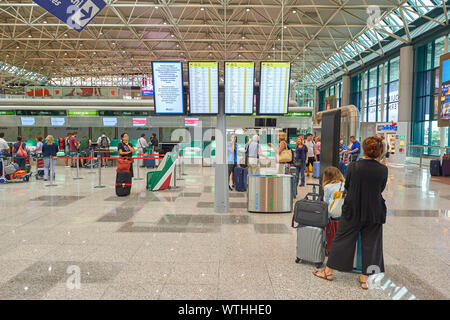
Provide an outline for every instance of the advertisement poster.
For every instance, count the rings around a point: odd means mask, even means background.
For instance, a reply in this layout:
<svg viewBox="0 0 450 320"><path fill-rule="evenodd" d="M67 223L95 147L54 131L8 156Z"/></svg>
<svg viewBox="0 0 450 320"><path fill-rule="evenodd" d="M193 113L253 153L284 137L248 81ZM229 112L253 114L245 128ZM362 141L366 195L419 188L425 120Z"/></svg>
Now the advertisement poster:
<svg viewBox="0 0 450 320"><path fill-rule="evenodd" d="M450 126L450 53L447 53L440 56L440 67L439 71L440 77L439 89L438 114L438 127L446 127Z"/></svg>
<svg viewBox="0 0 450 320"><path fill-rule="evenodd" d="M122 97L119 93L119 88L115 87L62 87L40 86L26 86L25 89L25 98L45 98L68 99L117 99Z"/></svg>
<svg viewBox="0 0 450 320"><path fill-rule="evenodd" d="M153 96L153 86L152 79L151 77L147 77L142 79L142 91L141 93L142 97L148 97Z"/></svg>

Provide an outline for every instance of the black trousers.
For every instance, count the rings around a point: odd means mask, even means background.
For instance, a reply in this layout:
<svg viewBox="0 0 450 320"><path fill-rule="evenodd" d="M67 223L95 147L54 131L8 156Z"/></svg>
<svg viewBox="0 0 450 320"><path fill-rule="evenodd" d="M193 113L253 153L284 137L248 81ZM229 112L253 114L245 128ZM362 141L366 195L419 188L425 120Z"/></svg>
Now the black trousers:
<svg viewBox="0 0 450 320"><path fill-rule="evenodd" d="M361 233L362 263L362 274L367 275L375 273L384 272L384 265L382 239L382 224L356 224L341 217L335 237L332 244L327 263L327 267L344 272L352 272L357 239L359 231Z"/></svg>

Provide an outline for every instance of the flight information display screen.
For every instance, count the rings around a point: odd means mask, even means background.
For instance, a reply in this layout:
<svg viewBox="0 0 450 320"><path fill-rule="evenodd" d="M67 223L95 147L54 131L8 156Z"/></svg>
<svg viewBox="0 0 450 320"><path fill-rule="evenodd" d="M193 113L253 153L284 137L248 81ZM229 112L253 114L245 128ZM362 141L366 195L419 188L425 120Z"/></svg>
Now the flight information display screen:
<svg viewBox="0 0 450 320"><path fill-rule="evenodd" d="M253 112L254 73L255 67L255 62L225 62L225 114L252 114Z"/></svg>
<svg viewBox="0 0 450 320"><path fill-rule="evenodd" d="M103 126L108 127L113 127L117 126L117 122L118 123L117 117L103 117Z"/></svg>
<svg viewBox="0 0 450 320"><path fill-rule="evenodd" d="M21 119L21 125L24 126L34 126L35 124L35 118L33 117L26 117L22 116Z"/></svg>
<svg viewBox="0 0 450 320"><path fill-rule="evenodd" d="M288 111L289 94L290 74L290 62L261 62L260 79L260 94L258 114L265 114L272 115L286 114Z"/></svg>
<svg viewBox="0 0 450 320"><path fill-rule="evenodd" d="M184 114L183 95L183 87L182 64L181 62L156 62L152 62L153 85L153 89L155 112L157 114Z"/></svg>
<svg viewBox="0 0 450 320"><path fill-rule="evenodd" d="M51 125L54 126L64 126L65 124L65 118L63 117L51 117Z"/></svg>
<svg viewBox="0 0 450 320"><path fill-rule="evenodd" d="M219 84L218 69L218 62L189 62L189 88L190 114L218 114L218 88Z"/></svg>

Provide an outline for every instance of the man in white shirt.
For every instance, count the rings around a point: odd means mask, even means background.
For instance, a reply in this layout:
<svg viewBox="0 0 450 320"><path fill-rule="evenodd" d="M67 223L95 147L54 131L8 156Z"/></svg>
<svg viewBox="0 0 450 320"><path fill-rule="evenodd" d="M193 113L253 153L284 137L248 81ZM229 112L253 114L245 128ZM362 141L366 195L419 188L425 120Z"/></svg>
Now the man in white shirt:
<svg viewBox="0 0 450 320"><path fill-rule="evenodd" d="M5 136L3 132L0 132L0 153L8 153L9 155L10 150L9 146L4 137Z"/></svg>
<svg viewBox="0 0 450 320"><path fill-rule="evenodd" d="M305 164L306 166L307 174L309 177L309 164L313 165L314 161L315 161L314 154L314 146L313 137L311 133L308 133L306 137L305 146L306 144L308 153L308 157Z"/></svg>
<svg viewBox="0 0 450 320"><path fill-rule="evenodd" d="M149 145L145 138L145 135L144 132L138 140L137 146L139 154L144 154L149 146ZM139 161L140 167L144 167L144 160L140 159Z"/></svg>

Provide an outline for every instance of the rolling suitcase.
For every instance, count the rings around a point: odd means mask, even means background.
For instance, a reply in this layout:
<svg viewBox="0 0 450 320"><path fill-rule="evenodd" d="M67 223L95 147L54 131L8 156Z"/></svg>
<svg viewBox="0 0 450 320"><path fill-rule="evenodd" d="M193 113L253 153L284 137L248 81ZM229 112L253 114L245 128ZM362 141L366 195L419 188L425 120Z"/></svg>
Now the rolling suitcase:
<svg viewBox="0 0 450 320"><path fill-rule="evenodd" d="M338 168L341 172L344 177L345 178L346 178L348 169L348 167L345 162L341 161L340 161L338 165Z"/></svg>
<svg viewBox="0 0 450 320"><path fill-rule="evenodd" d="M442 175L445 176L450 176L450 154L445 154L442 161L441 172Z"/></svg>
<svg viewBox="0 0 450 320"><path fill-rule="evenodd" d="M127 196L130 194L132 185L132 180L131 173L129 172L117 172L116 179L115 189L116 191L116 195L120 197L121 196Z"/></svg>
<svg viewBox="0 0 450 320"><path fill-rule="evenodd" d="M247 182L248 168L237 167L234 169L235 189L236 191L243 192L247 190Z"/></svg>
<svg viewBox="0 0 450 320"><path fill-rule="evenodd" d="M330 218L330 220L327 226L326 231L326 238L327 242L326 249L326 253L329 254L333 240L337 231L339 223L339 219Z"/></svg>
<svg viewBox="0 0 450 320"><path fill-rule="evenodd" d="M144 159L144 166L148 168L154 168L155 166L155 159Z"/></svg>
<svg viewBox="0 0 450 320"><path fill-rule="evenodd" d="M305 261L316 264L317 267L321 267L325 259L326 247L326 232L325 230L329 220L328 217L328 207L327 203L321 200L311 200L310 197L316 198L319 195L315 193L308 193L304 199L296 202L292 222L292 227L297 228L297 252L296 263L299 263Z"/></svg>
<svg viewBox="0 0 450 320"><path fill-rule="evenodd" d="M37 159L36 161L36 165L37 171L36 175L39 179L39 177L43 177L44 175L44 159Z"/></svg>
<svg viewBox="0 0 450 320"><path fill-rule="evenodd" d="M361 233L359 233L358 236L355 250L355 254L353 266L353 272L358 273L362 273L362 254L361 237Z"/></svg>
<svg viewBox="0 0 450 320"><path fill-rule="evenodd" d="M312 173L313 178L319 178L320 176L320 163L319 161L315 161L313 164L313 175Z"/></svg>
<svg viewBox="0 0 450 320"><path fill-rule="evenodd" d="M443 175L443 167L441 167L441 165L440 160L430 160L430 175L433 176L439 176Z"/></svg>

